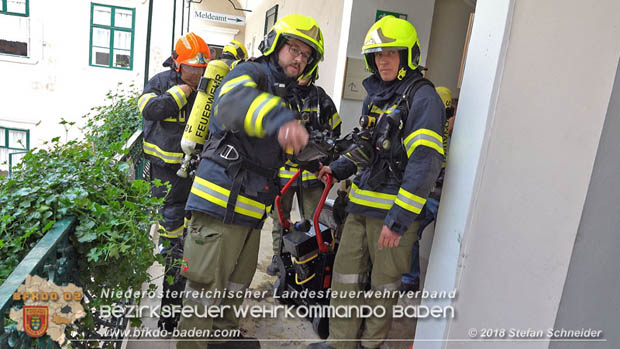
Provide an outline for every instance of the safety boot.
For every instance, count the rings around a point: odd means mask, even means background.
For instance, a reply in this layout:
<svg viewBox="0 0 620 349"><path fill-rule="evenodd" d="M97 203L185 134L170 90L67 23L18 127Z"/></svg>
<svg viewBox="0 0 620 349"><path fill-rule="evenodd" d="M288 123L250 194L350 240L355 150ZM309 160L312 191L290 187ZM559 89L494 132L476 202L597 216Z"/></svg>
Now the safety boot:
<svg viewBox="0 0 620 349"><path fill-rule="evenodd" d="M275 276L279 271L279 266L277 262L277 256L274 255L272 258L272 262L271 263L267 268L266 272L268 275Z"/></svg>

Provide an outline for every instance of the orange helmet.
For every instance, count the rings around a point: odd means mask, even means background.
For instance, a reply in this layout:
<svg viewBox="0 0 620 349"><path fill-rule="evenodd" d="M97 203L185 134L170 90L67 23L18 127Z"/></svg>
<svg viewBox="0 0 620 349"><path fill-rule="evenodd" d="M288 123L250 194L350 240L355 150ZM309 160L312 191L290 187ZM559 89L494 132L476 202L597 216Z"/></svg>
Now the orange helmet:
<svg viewBox="0 0 620 349"><path fill-rule="evenodd" d="M196 34L190 32L176 41L175 48L172 54L172 57L176 65L176 71L179 71L182 64L199 67L207 67L207 62L210 58L210 49L204 40Z"/></svg>

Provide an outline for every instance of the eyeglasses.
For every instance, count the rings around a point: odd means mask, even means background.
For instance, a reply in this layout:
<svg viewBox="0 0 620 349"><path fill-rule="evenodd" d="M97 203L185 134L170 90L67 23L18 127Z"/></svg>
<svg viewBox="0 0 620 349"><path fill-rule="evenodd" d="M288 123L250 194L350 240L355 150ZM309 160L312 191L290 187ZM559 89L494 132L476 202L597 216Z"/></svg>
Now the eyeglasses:
<svg viewBox="0 0 620 349"><path fill-rule="evenodd" d="M286 43L289 49L289 53L295 58L301 55L302 59L306 64L310 64L314 61L314 57L310 54L301 51L301 49L297 46L289 44L291 43Z"/></svg>

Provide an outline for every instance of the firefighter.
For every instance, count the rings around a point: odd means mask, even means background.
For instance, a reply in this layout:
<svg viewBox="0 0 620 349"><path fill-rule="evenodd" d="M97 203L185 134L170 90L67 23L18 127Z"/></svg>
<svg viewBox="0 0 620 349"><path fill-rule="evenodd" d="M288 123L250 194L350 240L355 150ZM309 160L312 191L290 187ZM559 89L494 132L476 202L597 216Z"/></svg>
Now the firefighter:
<svg viewBox="0 0 620 349"><path fill-rule="evenodd" d="M198 83L197 94L181 140L181 148L185 155L178 171L177 175L183 178L187 178L193 171L194 163L194 157L200 153L208 136L208 127L212 111L212 105L215 91L229 71L233 69L236 65L244 61L247 56L247 52L243 44L235 40L233 40L224 47L222 55L216 60L211 60L204 74Z"/></svg>
<svg viewBox="0 0 620 349"><path fill-rule="evenodd" d="M318 67L311 78L301 80L293 90L293 94L302 115L302 120L308 132L329 130L332 137L339 138L341 129L341 120L332 100L323 89L314 83L318 77ZM311 220L315 209L323 192L324 185L318 179L312 171L304 170L301 175L302 183L302 195L304 219ZM273 209L271 216L273 220L272 240L274 253L271 264L267 268L266 273L273 276L278 273L279 269L276 257L278 253L281 240L281 226L277 210ZM281 201L284 219L289 219L295 193L300 190L296 182L282 197ZM294 163L289 162L279 170L280 185L284 186L291 179L298 169Z"/></svg>
<svg viewBox="0 0 620 349"><path fill-rule="evenodd" d="M319 179L328 172L341 181L360 170L353 183L349 196L348 213L333 268L332 291L362 291L369 282L371 290L393 294L399 290L401 275L409 270L412 245L417 240L418 216L440 172L444 156L443 135L445 116L441 100L430 82L422 77L419 67L420 50L416 30L408 21L386 15L371 27L365 38L362 51L367 67L373 74L362 82L368 94L363 103L362 115L375 120L377 124L366 123L374 153L371 157L359 157L354 150L319 171ZM331 306L367 305L374 307L384 307L386 315L380 318L331 318L329 322L329 337L327 342L310 344L309 348L358 348L358 340L342 341L346 339L359 339L363 348L379 348L387 336L392 322L392 308L397 302L397 297L362 298L331 298Z"/></svg>
<svg viewBox="0 0 620 349"><path fill-rule="evenodd" d="M164 297L169 292L184 290L185 279L180 276L176 260L182 258L183 234L186 218L185 205L191 186L191 179L176 177L183 155L179 144L196 95L195 90L199 80L204 71L210 56L209 49L204 40L194 33L189 33L177 41L172 56L162 64L170 70L159 73L149 80L144 89L144 94L138 99L138 105L144 119L144 140L143 149L145 156L151 163L151 178L170 183L171 187L160 210L163 219L159 224L159 250L166 260L165 275L174 277L174 282L170 286L167 276L163 278ZM170 332L176 327L178 316L174 317L159 317L158 326ZM162 297L161 306L181 305L181 298ZM153 187L152 192L153 196L161 198L165 195L165 186Z"/></svg>
<svg viewBox="0 0 620 349"><path fill-rule="evenodd" d="M246 49L244 45L240 42L236 40L233 40L223 48L222 53L218 59L227 59L235 61L243 61L248 58L248 54Z"/></svg>
<svg viewBox="0 0 620 349"><path fill-rule="evenodd" d="M185 268L182 274L188 278L183 306L196 310L196 314L180 317L179 330L239 329L239 320L231 308L241 306L244 298L236 296L249 286L256 269L261 228L275 198L278 187L278 169L284 164L286 157L285 149L292 154L299 152L308 142L308 132L299 122L286 97L297 80L310 76L323 56L323 37L316 21L308 16L293 14L278 20L259 46L263 56L239 65L227 75L215 93L213 117L210 123L211 138L206 143L186 207L192 214L184 251ZM242 347L257 347L257 342L227 342L221 337L217 346L210 338L210 347L234 347L235 343ZM204 341L180 341L176 348L204 348ZM218 304L224 315L203 317L205 309ZM226 290L226 295L219 293Z"/></svg>

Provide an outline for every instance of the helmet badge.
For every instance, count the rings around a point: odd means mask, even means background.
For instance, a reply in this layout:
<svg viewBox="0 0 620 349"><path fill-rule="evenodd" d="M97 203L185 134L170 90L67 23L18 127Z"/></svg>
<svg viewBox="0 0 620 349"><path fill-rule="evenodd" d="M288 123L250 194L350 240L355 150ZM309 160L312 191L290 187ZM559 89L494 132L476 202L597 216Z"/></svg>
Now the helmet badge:
<svg viewBox="0 0 620 349"><path fill-rule="evenodd" d="M377 28L377 29L373 31L368 39L365 43L364 46L371 45L380 44L384 44L396 41L395 39L387 37L382 33L382 29L381 28Z"/></svg>

